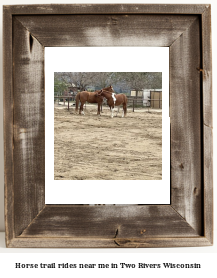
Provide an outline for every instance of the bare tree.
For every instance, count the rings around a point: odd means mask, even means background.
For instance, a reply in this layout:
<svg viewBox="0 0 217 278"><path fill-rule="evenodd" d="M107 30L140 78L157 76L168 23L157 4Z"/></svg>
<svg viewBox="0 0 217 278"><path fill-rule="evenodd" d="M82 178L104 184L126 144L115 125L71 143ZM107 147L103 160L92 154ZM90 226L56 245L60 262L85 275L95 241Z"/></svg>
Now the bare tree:
<svg viewBox="0 0 217 278"><path fill-rule="evenodd" d="M162 73L160 72L119 72L121 73L116 73L114 76L114 82L118 83L119 82L123 83L121 84L126 84L127 87L136 91L136 96L138 93L138 91L145 89L161 89L162 87Z"/></svg>
<svg viewBox="0 0 217 278"><path fill-rule="evenodd" d="M162 72L62 72L60 73L55 73L55 78L57 78L70 86L74 86L78 87L81 91L86 89L87 86L90 86L104 88L110 85L121 84L125 88L133 89L137 92L144 89L162 89Z"/></svg>
<svg viewBox="0 0 217 278"><path fill-rule="evenodd" d="M108 72L96 72L94 75L94 80L95 84L101 88L104 88L109 86L112 85L113 80L112 79L112 74L114 73Z"/></svg>

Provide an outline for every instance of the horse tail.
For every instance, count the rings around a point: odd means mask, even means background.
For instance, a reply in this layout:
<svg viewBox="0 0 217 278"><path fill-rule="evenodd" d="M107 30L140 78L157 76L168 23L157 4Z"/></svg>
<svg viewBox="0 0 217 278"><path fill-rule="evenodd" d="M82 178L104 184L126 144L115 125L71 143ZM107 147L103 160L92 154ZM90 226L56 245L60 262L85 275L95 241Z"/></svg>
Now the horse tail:
<svg viewBox="0 0 217 278"><path fill-rule="evenodd" d="M127 104L128 100L126 95L124 95L124 101L123 106L124 112L124 116L126 116L127 112Z"/></svg>
<svg viewBox="0 0 217 278"><path fill-rule="evenodd" d="M77 93L76 98L76 111L78 111L78 107L80 99L80 93L81 92Z"/></svg>
<svg viewBox="0 0 217 278"><path fill-rule="evenodd" d="M124 95L124 103L126 106L127 108L127 104L128 100L126 95Z"/></svg>
<svg viewBox="0 0 217 278"><path fill-rule="evenodd" d="M128 101L126 94L125 96L125 100L126 106Z"/></svg>

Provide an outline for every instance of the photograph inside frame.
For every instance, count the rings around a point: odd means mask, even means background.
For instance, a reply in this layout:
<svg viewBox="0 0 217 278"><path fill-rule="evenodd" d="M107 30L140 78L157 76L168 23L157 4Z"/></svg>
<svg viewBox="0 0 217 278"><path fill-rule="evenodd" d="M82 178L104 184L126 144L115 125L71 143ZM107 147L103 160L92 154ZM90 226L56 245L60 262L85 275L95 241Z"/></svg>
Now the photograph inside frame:
<svg viewBox="0 0 217 278"><path fill-rule="evenodd" d="M58 48L46 47L45 52L45 193L45 204L168 204L170 200L170 128L169 105L169 48L111 47ZM162 93L165 97L162 102Z"/></svg>
<svg viewBox="0 0 217 278"><path fill-rule="evenodd" d="M54 180L162 180L162 72L54 72Z"/></svg>

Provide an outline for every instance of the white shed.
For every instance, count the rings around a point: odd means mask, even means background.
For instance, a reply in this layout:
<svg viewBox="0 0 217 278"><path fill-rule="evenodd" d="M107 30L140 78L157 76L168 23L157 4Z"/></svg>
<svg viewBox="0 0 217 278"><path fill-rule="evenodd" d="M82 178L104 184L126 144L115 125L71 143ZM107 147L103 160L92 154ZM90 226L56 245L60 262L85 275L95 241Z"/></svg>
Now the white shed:
<svg viewBox="0 0 217 278"><path fill-rule="evenodd" d="M145 106L149 107L151 104L151 100L150 102L151 98L151 92L162 92L162 89L144 89L143 92L143 106Z"/></svg>
<svg viewBox="0 0 217 278"><path fill-rule="evenodd" d="M149 106L150 106L150 101L147 99L150 99L150 91L152 90L148 89L144 89L143 92L143 106L146 106L144 107Z"/></svg>

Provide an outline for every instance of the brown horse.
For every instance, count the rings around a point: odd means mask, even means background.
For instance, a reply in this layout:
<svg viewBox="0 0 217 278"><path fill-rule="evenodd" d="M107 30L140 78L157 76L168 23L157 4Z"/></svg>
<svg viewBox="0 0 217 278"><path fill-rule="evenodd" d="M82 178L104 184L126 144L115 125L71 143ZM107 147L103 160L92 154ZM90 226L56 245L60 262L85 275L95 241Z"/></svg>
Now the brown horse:
<svg viewBox="0 0 217 278"><path fill-rule="evenodd" d="M123 112L122 117L125 117L127 113L127 98L125 94L116 94L113 92L106 91L103 89L97 94L100 96L102 96L106 98L107 99L107 103L109 106L111 110L111 117L113 118L114 107L123 104Z"/></svg>
<svg viewBox="0 0 217 278"><path fill-rule="evenodd" d="M97 115L100 115L100 108L102 104L103 100L103 96L102 96L98 94L101 90L97 90L99 91L91 92L85 91L79 92L76 96L76 111L78 111L78 105L80 100L81 103L79 111L79 114L84 114L83 107L83 106L86 101L90 103L98 103L98 108ZM110 92L110 93L114 92L113 88L114 87L110 86L103 89L101 89L105 91L106 92Z"/></svg>

